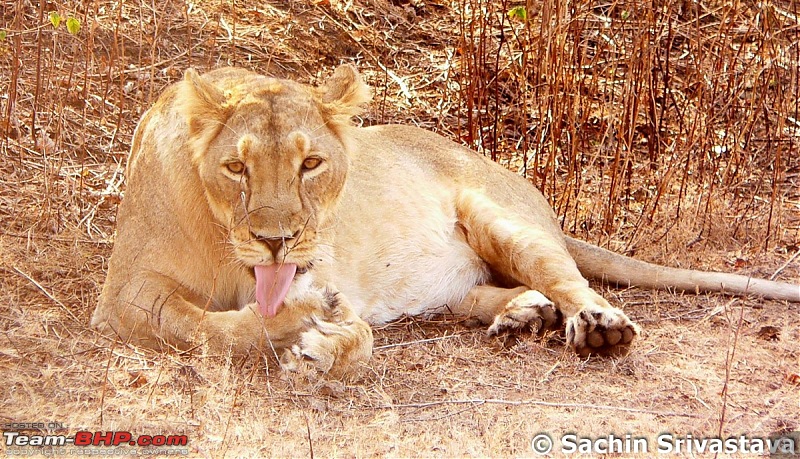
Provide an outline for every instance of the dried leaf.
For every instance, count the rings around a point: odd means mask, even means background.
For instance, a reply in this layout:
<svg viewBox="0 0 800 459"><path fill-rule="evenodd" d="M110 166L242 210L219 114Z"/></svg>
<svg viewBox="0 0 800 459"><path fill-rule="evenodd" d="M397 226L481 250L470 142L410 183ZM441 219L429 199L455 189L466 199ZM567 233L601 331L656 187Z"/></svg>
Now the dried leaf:
<svg viewBox="0 0 800 459"><path fill-rule="evenodd" d="M780 337L780 331L781 331L779 327L771 326L762 326L756 335L758 339L769 341L778 341Z"/></svg>
<svg viewBox="0 0 800 459"><path fill-rule="evenodd" d="M144 385L148 382L147 378L143 372L139 371L128 371L129 378L128 385L130 387L138 388Z"/></svg>

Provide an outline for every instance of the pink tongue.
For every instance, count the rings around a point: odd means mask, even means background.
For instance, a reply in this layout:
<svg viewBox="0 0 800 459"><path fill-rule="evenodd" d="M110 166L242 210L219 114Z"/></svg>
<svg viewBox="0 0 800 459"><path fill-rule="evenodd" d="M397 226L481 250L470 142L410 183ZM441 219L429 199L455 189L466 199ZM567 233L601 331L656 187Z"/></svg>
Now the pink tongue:
<svg viewBox="0 0 800 459"><path fill-rule="evenodd" d="M265 316L270 318L275 316L281 306L296 272L297 264L276 264L255 266L254 268L256 279L256 298L260 313Z"/></svg>

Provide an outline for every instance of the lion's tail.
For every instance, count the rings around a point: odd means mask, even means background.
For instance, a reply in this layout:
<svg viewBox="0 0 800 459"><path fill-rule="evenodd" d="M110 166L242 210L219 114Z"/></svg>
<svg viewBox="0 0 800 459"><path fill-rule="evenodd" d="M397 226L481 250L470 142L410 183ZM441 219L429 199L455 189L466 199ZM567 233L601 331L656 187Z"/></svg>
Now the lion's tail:
<svg viewBox="0 0 800 459"><path fill-rule="evenodd" d="M794 302L800 302L800 285L795 285L733 274L682 269L661 266L633 259L592 245L585 242L566 237L567 246L570 253L575 260L581 273L586 277L622 286L630 286L691 292L720 292L737 295L751 294L768 299L784 300Z"/></svg>

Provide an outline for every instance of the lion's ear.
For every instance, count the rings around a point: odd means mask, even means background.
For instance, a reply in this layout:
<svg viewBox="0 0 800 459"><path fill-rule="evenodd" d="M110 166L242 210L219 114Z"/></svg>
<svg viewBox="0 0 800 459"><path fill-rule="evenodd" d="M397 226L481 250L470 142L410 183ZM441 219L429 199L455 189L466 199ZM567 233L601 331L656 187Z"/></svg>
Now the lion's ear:
<svg viewBox="0 0 800 459"><path fill-rule="evenodd" d="M363 80L354 66L349 64L345 64L338 67L333 74L319 89L324 110L338 122L347 122L352 117L362 113L362 106L370 101L372 97L370 88Z"/></svg>
<svg viewBox="0 0 800 459"><path fill-rule="evenodd" d="M182 114L188 125L191 142L197 146L205 145L219 132L227 117L227 110L226 97L220 89L204 80L194 69L190 68L185 71L184 79L179 85L176 96L175 106L178 112Z"/></svg>

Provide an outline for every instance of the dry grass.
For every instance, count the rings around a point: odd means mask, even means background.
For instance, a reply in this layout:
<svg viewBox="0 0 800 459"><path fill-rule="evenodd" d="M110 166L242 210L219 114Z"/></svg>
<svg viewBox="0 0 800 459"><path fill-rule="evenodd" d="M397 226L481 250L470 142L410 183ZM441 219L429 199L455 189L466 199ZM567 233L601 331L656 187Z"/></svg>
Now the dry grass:
<svg viewBox="0 0 800 459"><path fill-rule="evenodd" d="M505 12L518 4L500 0L229 2L31 2L18 0L2 2L0 54L0 283L0 422L64 422L69 430L128 430L135 434L187 434L192 456L528 456L534 433L600 435L632 433L652 438L664 431L701 436L784 432L800 429L797 375L800 371L800 314L796 304L607 289L605 296L628 311L647 331L630 356L620 360L581 360L565 351L559 337L490 339L462 322L405 320L376 331L377 348L369 368L351 382L326 381L312 374L283 374L269 358L234 361L158 353L108 343L87 327L104 275L113 240L115 210L124 189L123 168L135 122L164 86L181 77L184 68L236 64L303 81L316 81L341 61L356 61L378 94L364 122L411 122L463 141L526 175L549 195L566 230L620 251L667 264L737 271L799 283L800 199L799 29L797 1L753 2L679 1L651 5L622 1L600 4L527 3L528 22L511 19ZM82 21L77 36L47 21L51 9Z"/></svg>

